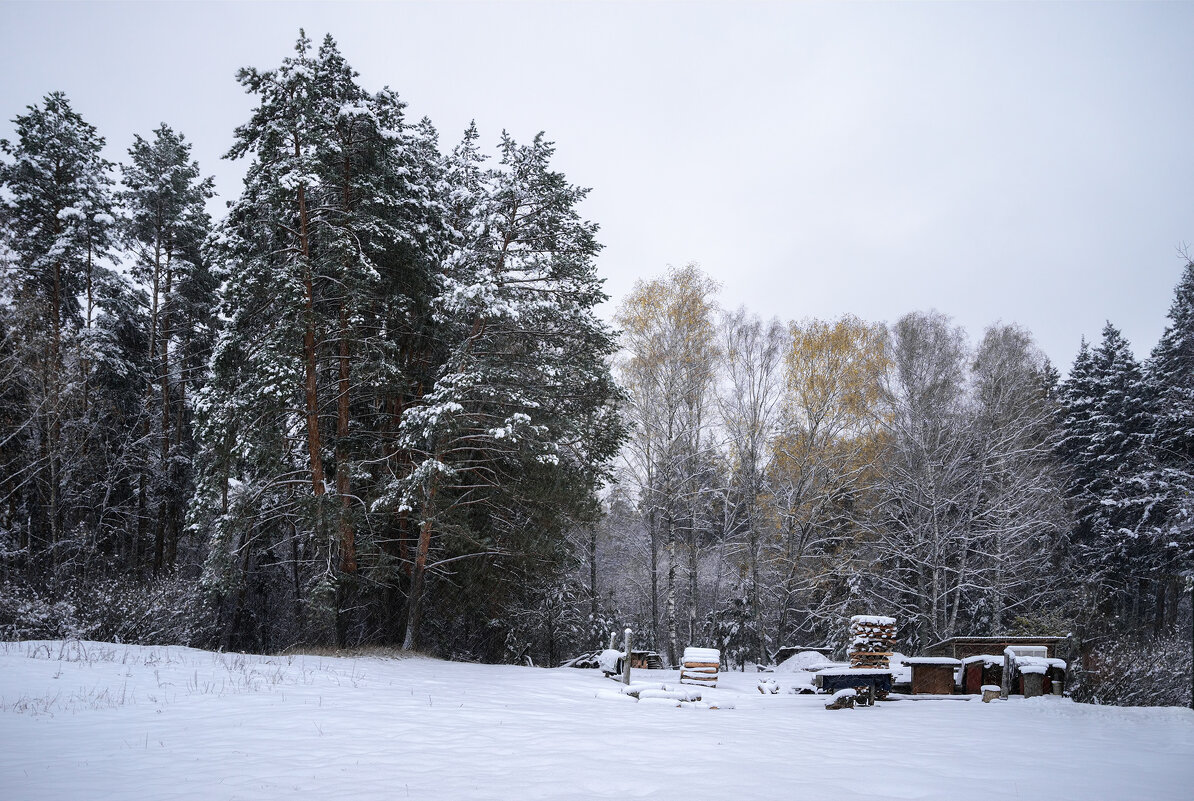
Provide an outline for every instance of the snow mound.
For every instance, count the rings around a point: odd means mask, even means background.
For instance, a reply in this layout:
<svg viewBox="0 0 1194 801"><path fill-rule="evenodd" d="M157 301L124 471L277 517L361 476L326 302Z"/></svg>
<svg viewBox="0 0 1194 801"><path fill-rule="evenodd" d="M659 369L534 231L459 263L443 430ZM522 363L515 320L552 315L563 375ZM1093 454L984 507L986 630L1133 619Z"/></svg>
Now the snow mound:
<svg viewBox="0 0 1194 801"><path fill-rule="evenodd" d="M774 668L774 673L791 673L805 671L811 672L812 668L826 665L827 660L824 655L816 651L800 651L785 660Z"/></svg>
<svg viewBox="0 0 1194 801"><path fill-rule="evenodd" d="M619 672L617 664L622 658L623 652L612 649L604 649L598 656L597 660L599 668L604 672L612 674Z"/></svg>
<svg viewBox="0 0 1194 801"><path fill-rule="evenodd" d="M595 697L600 699L607 700L637 702L633 696L627 695L617 691L603 689L596 692Z"/></svg>

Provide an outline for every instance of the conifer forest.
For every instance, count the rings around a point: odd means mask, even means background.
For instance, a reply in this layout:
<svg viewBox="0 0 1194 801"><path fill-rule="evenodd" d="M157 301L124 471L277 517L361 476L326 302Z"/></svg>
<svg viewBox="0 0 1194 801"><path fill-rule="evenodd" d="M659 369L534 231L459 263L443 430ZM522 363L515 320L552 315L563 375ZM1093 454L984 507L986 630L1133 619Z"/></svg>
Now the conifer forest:
<svg viewBox="0 0 1194 801"><path fill-rule="evenodd" d="M271 69L242 69L235 78L254 103L227 156L248 165L243 187L219 187L227 211L211 215L214 186L185 134L165 123L134 138L117 164L103 157L107 141L59 91L7 110L15 134L0 143L0 639L76 638L271 653L298 646L387 646L466 661L553 665L603 647L623 626L673 666L687 644L717 646L731 665L766 664L781 645L843 647L850 614L894 614L907 652L958 635L1069 635L1070 647L1111 664L1152 654L1168 673L1146 699L1108 675L1080 677L1074 695L1121 703L1190 704L1191 600L1194 596L1194 261L1172 261L1174 293L1158 343L1129 343L1112 322L1078 348L1071 364L1050 364L1026 328L1006 323L967 333L942 310L913 310L891 322L845 317L772 321L719 302L719 285L697 266L648 265L628 296L609 299L600 273L601 231L580 210L588 192L555 166L553 141L477 129L443 134L390 89L364 85L333 40L299 37L292 54Z"/></svg>

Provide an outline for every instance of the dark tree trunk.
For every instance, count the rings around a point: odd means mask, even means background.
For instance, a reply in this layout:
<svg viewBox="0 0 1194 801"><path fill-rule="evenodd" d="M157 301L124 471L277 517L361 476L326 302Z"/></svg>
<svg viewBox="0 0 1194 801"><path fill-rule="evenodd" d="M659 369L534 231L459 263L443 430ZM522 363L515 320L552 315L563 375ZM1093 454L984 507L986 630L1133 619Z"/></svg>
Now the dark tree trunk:
<svg viewBox="0 0 1194 801"><path fill-rule="evenodd" d="M337 413L336 470L336 484L340 502L339 535L341 555L340 569L346 573L355 573L357 569L355 545L355 532L351 515L351 495L348 444L350 405L349 401L350 355L348 339L348 318L346 305L341 304L340 309L339 373Z"/></svg>
<svg viewBox="0 0 1194 801"><path fill-rule="evenodd" d="M1153 633L1154 637L1159 637L1163 634L1166 615L1167 583L1163 580L1156 581L1155 601Z"/></svg>
<svg viewBox="0 0 1194 801"><path fill-rule="evenodd" d="M436 487L433 482L428 493L427 505L424 511L425 519L421 525L408 602L406 627L402 650L413 650L417 645L417 631L420 620L422 601L424 592L425 572L432 531L432 513L436 491Z"/></svg>
<svg viewBox="0 0 1194 801"><path fill-rule="evenodd" d="M325 493L324 469L322 459L322 446L319 428L318 407L313 274L310 263L309 217L306 199L305 186L300 184L297 191L299 218L299 246L304 287L304 322L303 351L305 378L304 389L307 437L313 495L319 497ZM294 142L294 154L296 159L301 157L300 143L296 135Z"/></svg>
<svg viewBox="0 0 1194 801"><path fill-rule="evenodd" d="M597 530L596 525L591 525L589 532L589 557L590 579L590 608L591 622L596 623L599 609L597 579Z"/></svg>

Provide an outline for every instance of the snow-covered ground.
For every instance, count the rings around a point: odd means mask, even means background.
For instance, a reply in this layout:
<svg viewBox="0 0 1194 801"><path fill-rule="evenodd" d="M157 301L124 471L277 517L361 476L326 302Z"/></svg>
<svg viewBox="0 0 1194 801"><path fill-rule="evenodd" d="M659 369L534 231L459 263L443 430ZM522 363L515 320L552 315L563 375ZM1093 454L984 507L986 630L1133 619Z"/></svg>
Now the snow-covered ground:
<svg viewBox="0 0 1194 801"><path fill-rule="evenodd" d="M802 674L722 674L718 689L704 693L719 709L632 701L598 671L461 664L422 658L269 657L214 653L178 647L140 647L96 643L0 643L0 797L7 799L68 799L490 798L839 799L1190 799L1194 783L1194 713L1189 710L1091 707L1052 697L991 703L954 700L897 700L866 708L826 711L826 696L794 695L783 690L806 679ZM677 672L635 670L634 680L675 684ZM759 680L778 682L781 692L759 694Z"/></svg>

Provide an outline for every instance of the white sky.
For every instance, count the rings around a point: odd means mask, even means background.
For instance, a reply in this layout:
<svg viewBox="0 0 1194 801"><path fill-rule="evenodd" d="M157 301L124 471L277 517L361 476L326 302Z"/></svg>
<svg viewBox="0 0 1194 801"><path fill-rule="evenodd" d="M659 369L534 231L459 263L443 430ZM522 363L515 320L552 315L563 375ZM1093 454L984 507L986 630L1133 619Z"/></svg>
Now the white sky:
<svg viewBox="0 0 1194 801"><path fill-rule="evenodd" d="M1096 340L1105 318L1117 323L1144 356L1159 336L1181 265L1175 247L1194 238L1194 4L1008 4L366 3L65 3L0 1L0 136L11 135L10 117L59 88L108 140L111 159L121 159L133 136L166 121L194 141L196 156L225 199L237 195L243 165L220 160L252 104L232 77L239 66L273 67L290 51L300 25L316 40L330 31L367 88L394 87L408 102L412 118L429 115L449 146L473 117L491 147L503 127L526 140L542 129L558 144L557 165L574 183L594 187L583 213L602 225L600 269L615 303L639 278L694 260L723 285L722 302L786 320L851 313L888 322L909 310L935 308L950 314L977 339L993 320L1025 324L1064 371L1083 334Z"/></svg>

